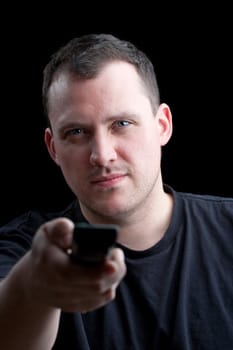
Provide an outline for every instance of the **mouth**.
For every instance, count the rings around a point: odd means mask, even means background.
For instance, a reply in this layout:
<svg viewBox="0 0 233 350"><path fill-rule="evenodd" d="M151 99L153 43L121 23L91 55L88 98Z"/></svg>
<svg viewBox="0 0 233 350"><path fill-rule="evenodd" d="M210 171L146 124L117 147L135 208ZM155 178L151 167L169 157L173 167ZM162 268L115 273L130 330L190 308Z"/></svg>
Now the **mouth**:
<svg viewBox="0 0 233 350"><path fill-rule="evenodd" d="M126 175L120 174L111 174L113 175L105 176L99 176L95 178L91 181L91 184L101 187L106 188L110 188L117 185L118 184L126 177Z"/></svg>

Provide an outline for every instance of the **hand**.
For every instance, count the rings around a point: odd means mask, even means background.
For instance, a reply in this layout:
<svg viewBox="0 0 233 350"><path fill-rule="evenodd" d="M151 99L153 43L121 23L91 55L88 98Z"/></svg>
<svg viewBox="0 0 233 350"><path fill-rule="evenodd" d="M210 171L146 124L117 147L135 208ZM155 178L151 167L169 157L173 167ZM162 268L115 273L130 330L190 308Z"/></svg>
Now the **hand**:
<svg viewBox="0 0 233 350"><path fill-rule="evenodd" d="M59 218L46 223L39 228L34 239L31 250L27 257L29 266L29 272L26 278L27 283L25 288L27 288L29 298L33 298L36 302L44 304L70 312L87 312L102 306L114 299L115 295L116 289L126 272L126 267L124 261L124 256L122 250L118 248L113 248L103 264L91 267L72 263L67 251L71 246L74 225L68 218Z"/></svg>

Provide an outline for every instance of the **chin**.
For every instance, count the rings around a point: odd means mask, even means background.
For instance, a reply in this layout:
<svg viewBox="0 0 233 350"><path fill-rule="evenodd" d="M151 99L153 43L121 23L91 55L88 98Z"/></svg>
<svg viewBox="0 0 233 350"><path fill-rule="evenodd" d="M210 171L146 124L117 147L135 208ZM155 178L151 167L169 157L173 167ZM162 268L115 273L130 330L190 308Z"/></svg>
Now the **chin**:
<svg viewBox="0 0 233 350"><path fill-rule="evenodd" d="M112 218L116 218L121 217L127 213L129 208L124 205L117 203L119 204L113 203L101 203L103 204L98 203L94 210L96 212L100 215L106 217Z"/></svg>
<svg viewBox="0 0 233 350"><path fill-rule="evenodd" d="M111 195L104 195L106 196L96 195L90 196L90 194L85 196L81 196L83 197L80 201L88 210L101 216L112 218L117 217L121 217L127 213L132 205L129 208L129 199L122 195L118 195L111 193ZM88 198L88 200L85 199Z"/></svg>

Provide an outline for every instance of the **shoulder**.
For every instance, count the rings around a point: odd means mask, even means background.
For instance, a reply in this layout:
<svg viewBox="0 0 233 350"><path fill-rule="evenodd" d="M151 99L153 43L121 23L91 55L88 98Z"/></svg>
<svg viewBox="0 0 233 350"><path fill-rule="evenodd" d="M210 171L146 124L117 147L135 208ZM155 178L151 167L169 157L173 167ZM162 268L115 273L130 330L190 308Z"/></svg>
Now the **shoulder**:
<svg viewBox="0 0 233 350"><path fill-rule="evenodd" d="M47 221L60 217L67 217L74 221L79 219L81 215L80 209L77 201L75 200L69 204L65 209L59 211L53 212L45 212L41 210L34 209L24 213L18 216L0 227L0 234L6 234L9 232L24 232L30 234L34 234L38 227Z"/></svg>
<svg viewBox="0 0 233 350"><path fill-rule="evenodd" d="M185 205L196 207L209 209L212 208L217 208L224 207L229 208L229 210L233 211L233 198L231 197L226 197L207 194L201 194L185 192L178 191L174 190L171 186L165 185L165 191L171 193L176 201L180 203L182 202L184 206Z"/></svg>
<svg viewBox="0 0 233 350"><path fill-rule="evenodd" d="M173 225L176 223L177 226L188 227L192 227L199 230L201 229L206 231L212 232L213 230L222 232L223 231L233 232L233 198L229 197L213 196L215 195L189 193L176 191L172 188L166 185L165 190L173 194L174 200Z"/></svg>
<svg viewBox="0 0 233 350"><path fill-rule="evenodd" d="M206 194L196 194L192 193L176 192L176 196L177 200L182 201L185 206L191 208L201 211L207 212L210 214L214 214L215 212L222 213L227 213L227 212L232 215L233 215L233 198L229 197L225 197L217 196Z"/></svg>

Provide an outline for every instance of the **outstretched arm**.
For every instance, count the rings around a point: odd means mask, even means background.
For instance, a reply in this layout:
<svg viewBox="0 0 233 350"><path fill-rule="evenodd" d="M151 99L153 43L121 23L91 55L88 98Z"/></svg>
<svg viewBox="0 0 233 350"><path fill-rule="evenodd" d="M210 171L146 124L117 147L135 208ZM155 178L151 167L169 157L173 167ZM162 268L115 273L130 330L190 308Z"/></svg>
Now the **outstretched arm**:
<svg viewBox="0 0 233 350"><path fill-rule="evenodd" d="M115 290L126 272L123 254L120 249L114 248L102 266L92 268L72 263L66 251L71 245L73 230L73 224L69 219L59 218L42 225L36 234L31 249L12 269L6 278L0 282L0 330L1 348L9 350L21 349L26 350L48 350L52 348L57 335L61 310L72 312L79 312L90 311L106 304L115 297Z"/></svg>

